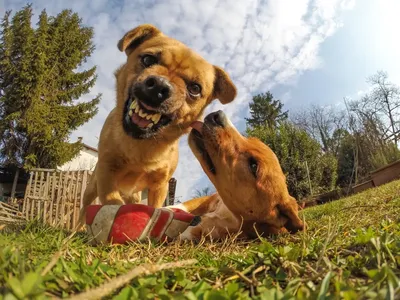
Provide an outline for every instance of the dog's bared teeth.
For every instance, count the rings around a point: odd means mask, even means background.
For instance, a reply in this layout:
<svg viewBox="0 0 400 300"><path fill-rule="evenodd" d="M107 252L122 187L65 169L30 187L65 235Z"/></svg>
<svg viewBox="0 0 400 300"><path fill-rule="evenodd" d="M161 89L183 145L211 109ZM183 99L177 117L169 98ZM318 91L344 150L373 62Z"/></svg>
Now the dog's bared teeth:
<svg viewBox="0 0 400 300"><path fill-rule="evenodd" d="M130 106L130 109L134 110L137 106L137 102L136 99L134 100L133 101Z"/></svg>
<svg viewBox="0 0 400 300"><path fill-rule="evenodd" d="M148 120L150 120L152 117L152 115L147 115L146 118Z"/></svg>
<svg viewBox="0 0 400 300"><path fill-rule="evenodd" d="M140 108L139 110L139 116L143 118L145 118L147 115L147 113L143 112Z"/></svg>
<svg viewBox="0 0 400 300"><path fill-rule="evenodd" d="M138 113L139 111L139 106L136 106L135 111L135 113Z"/></svg>
<svg viewBox="0 0 400 300"><path fill-rule="evenodd" d="M147 128L150 128L155 124L151 123L147 125Z"/></svg>
<svg viewBox="0 0 400 300"><path fill-rule="evenodd" d="M154 114L154 116L153 114L151 118L152 120L156 125L158 123L161 117L161 115L159 114Z"/></svg>
<svg viewBox="0 0 400 300"><path fill-rule="evenodd" d="M128 116L132 116L133 114L133 110L129 110L128 114L130 115Z"/></svg>

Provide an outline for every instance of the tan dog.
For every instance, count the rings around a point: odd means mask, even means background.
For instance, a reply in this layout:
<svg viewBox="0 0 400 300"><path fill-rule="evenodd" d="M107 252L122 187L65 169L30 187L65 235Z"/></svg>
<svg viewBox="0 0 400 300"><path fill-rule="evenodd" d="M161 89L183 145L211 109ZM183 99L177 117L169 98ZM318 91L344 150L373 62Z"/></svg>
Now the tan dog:
<svg viewBox="0 0 400 300"><path fill-rule="evenodd" d="M98 161L89 184L85 191L80 219L82 223L86 208L98 197L102 204L117 204L140 202L140 192L144 189L149 188L148 204L157 208L161 207L166 198L169 180L176 169L178 158L178 139L189 131L191 123L200 118L206 106L217 98L224 104L232 102L236 95L236 88L227 74L220 68L211 64L182 43L165 35L152 25L142 25L125 34L118 44L119 51L125 51L128 61L115 72L117 96L116 106L108 116L100 134L98 150Z"/></svg>
<svg viewBox="0 0 400 300"><path fill-rule="evenodd" d="M303 223L298 216L298 206L296 200L289 195L286 183L286 179L276 156L269 147L256 138L244 138L236 129L221 110L210 114L206 117L204 122L195 122L189 137L189 145L207 175L217 189L217 194L194 199L175 206L191 213L201 216L201 221L196 227L190 227L180 236L184 239L198 239L205 234L214 239L224 238L229 234L235 234L242 231L241 237L248 238L253 238L257 237L253 224L260 235L284 232L296 232L303 229Z"/></svg>

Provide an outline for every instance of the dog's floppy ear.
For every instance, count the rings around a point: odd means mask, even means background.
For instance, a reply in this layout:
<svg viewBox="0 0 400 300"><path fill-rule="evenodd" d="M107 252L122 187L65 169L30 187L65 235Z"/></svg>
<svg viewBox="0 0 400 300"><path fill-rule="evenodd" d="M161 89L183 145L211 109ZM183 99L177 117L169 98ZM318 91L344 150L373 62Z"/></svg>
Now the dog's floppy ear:
<svg viewBox="0 0 400 300"><path fill-rule="evenodd" d="M232 101L233 101L236 96L237 92L236 87L233 83L229 76L224 70L217 66L214 66L215 72L214 90L213 94L214 98L215 98L219 99L222 104L226 104Z"/></svg>
<svg viewBox="0 0 400 300"><path fill-rule="evenodd" d="M124 50L127 56L136 48L145 41L155 36L162 34L160 30L154 26L150 24L143 24L133 29L128 32L119 40L118 44L118 48L122 53Z"/></svg>
<svg viewBox="0 0 400 300"><path fill-rule="evenodd" d="M290 233L295 233L304 229L304 224L300 218L298 216L298 206L297 202L293 197L289 196L287 200L282 203L278 204L277 208L281 214L285 216L288 220L284 226Z"/></svg>

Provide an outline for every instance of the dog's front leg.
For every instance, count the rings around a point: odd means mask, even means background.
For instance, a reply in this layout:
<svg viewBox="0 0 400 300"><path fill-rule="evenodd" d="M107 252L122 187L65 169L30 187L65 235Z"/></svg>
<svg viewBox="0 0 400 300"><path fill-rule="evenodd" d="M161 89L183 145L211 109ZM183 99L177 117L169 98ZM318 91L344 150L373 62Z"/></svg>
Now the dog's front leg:
<svg viewBox="0 0 400 300"><path fill-rule="evenodd" d="M97 173L97 185L98 195L100 202L104 205L123 205L124 203L123 199L119 191L117 183L117 177L115 173L112 169L108 167L108 164L99 164L99 169Z"/></svg>
<svg viewBox="0 0 400 300"><path fill-rule="evenodd" d="M149 188L148 199L148 205L149 205L155 208L160 208L164 205L163 204L166 199L168 191L168 182L166 182L161 185Z"/></svg>
<svg viewBox="0 0 400 300"><path fill-rule="evenodd" d="M98 195L97 186L97 178L96 176L97 166L96 166L93 172L93 174L88 184L85 189L81 205L81 208L77 225L76 230L82 230L85 223L86 212L87 206L88 206L95 200Z"/></svg>

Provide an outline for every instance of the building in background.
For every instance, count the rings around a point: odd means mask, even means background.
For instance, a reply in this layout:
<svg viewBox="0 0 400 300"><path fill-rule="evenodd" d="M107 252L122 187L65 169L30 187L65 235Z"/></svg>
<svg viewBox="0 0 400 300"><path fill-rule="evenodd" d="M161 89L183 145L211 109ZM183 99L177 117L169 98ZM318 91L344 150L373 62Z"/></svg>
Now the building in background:
<svg viewBox="0 0 400 300"><path fill-rule="evenodd" d="M57 169L61 171L69 171L84 170L88 170L93 171L96 165L98 158L98 150L95 148L83 143L83 147L80 151L77 156L76 156L71 160L61 166L60 165ZM83 138L79 138L80 142Z"/></svg>

